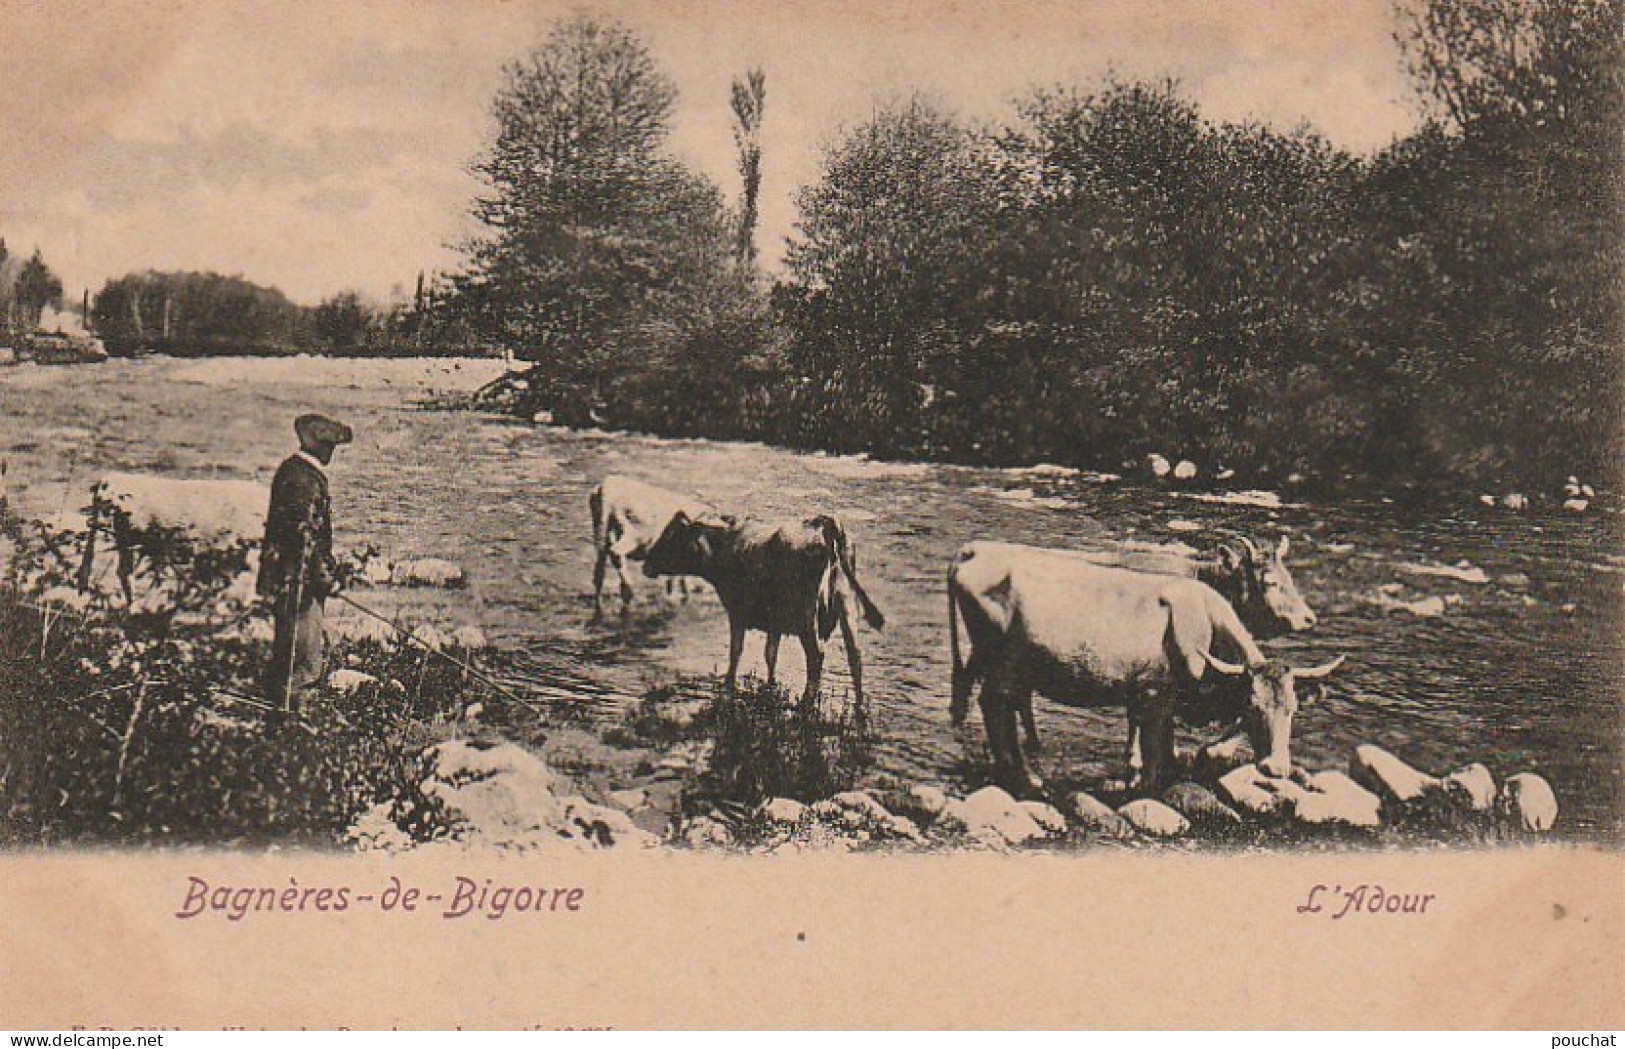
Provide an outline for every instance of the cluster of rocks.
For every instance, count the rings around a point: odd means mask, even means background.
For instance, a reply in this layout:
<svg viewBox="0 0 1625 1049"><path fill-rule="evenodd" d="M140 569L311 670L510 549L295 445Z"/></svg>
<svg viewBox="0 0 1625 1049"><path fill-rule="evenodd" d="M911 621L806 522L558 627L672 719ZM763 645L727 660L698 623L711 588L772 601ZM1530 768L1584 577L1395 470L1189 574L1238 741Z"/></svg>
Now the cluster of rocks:
<svg viewBox="0 0 1625 1049"><path fill-rule="evenodd" d="M364 558L357 574L360 579L372 585L389 585L403 587L423 587L451 589L467 586L467 574L461 566L448 560L430 557L395 559Z"/></svg>
<svg viewBox="0 0 1625 1049"><path fill-rule="evenodd" d="M1596 492L1590 484L1584 483L1576 476L1569 475L1563 487L1563 496L1560 502L1562 509L1575 513L1587 512L1596 496ZM1520 492L1513 492L1502 495L1481 494L1478 501L1484 506L1519 511L1527 509L1532 505L1532 498Z"/></svg>
<svg viewBox="0 0 1625 1049"><path fill-rule="evenodd" d="M1289 777L1270 776L1250 762L1230 768L1209 786L1191 779L1174 784L1156 797L1136 798L1114 807L1087 792L1072 792L1059 805L1019 800L991 785L960 799L925 783L882 801L869 792L851 791L809 805L786 798L770 799L748 820L726 820L715 814L691 820L680 828L679 839L693 847L732 846L770 852L874 847L951 846L1003 849L1078 836L1122 842L1235 836L1249 828L1375 834L1386 829L1418 831L1475 827L1505 835L1541 834L1552 829L1558 815L1556 798L1545 779L1527 772L1508 777L1499 787L1487 767L1476 763L1439 777L1420 772L1378 746L1360 745L1347 770L1296 771Z"/></svg>
<svg viewBox="0 0 1625 1049"><path fill-rule="evenodd" d="M919 848L949 846L1000 850L1060 838L1070 830L1068 820L1058 809L1039 801L1019 801L997 787L985 787L963 798L954 797L938 787L921 783L905 793L889 795L885 803L867 791L849 791L809 804L782 797L768 799L746 820L725 820L714 814L691 819L678 828L680 841L693 847L724 846L771 853L816 850L848 851L868 847Z"/></svg>
<svg viewBox="0 0 1625 1049"><path fill-rule="evenodd" d="M1440 777L1421 772L1377 745L1357 746L1347 770L1296 771L1286 778L1268 775L1251 762L1232 766L1209 782L1181 781L1154 797L1133 798L1115 807L1084 791L1071 792L1057 803L1019 800L994 785L958 797L935 785L919 784L905 791L847 791L809 804L778 796L749 811L718 809L659 828L628 814L647 803L644 790L610 791L603 805L581 796L540 758L514 743L453 740L425 750L422 777L411 797L375 805L351 828L350 839L358 850L400 851L445 844L526 851L653 847L664 843L771 853L879 849L1013 849L1072 839L1123 843L1229 837L1256 841L1261 832L1332 830L1373 836L1384 831L1477 828L1510 837L1551 831L1557 819L1557 800L1545 779L1524 771L1498 784L1487 767L1474 763ZM1204 754L1197 759L1214 767L1238 756Z"/></svg>
<svg viewBox="0 0 1625 1049"><path fill-rule="evenodd" d="M1551 830L1557 818L1557 801L1546 779L1528 771L1508 777L1499 789L1490 770L1476 762L1439 777L1420 772L1381 747L1365 743L1355 748L1346 773L1336 769L1313 772L1295 771L1291 777L1271 777L1250 762L1231 769L1216 779L1217 793L1239 816L1280 818L1305 827L1337 827L1365 831L1398 828L1413 829L1474 827L1512 834L1537 834Z"/></svg>
<svg viewBox="0 0 1625 1049"><path fill-rule="evenodd" d="M377 804L362 815L347 835L357 851L401 852L431 846L457 846L531 852L653 847L661 838L635 825L622 809L595 803L573 792L568 781L554 773L540 758L514 743L456 740L440 743L425 750L422 766L425 771L412 797Z"/></svg>
<svg viewBox="0 0 1625 1049"><path fill-rule="evenodd" d="M1152 453L1146 457L1152 475L1159 479L1171 478L1178 481L1187 481L1195 479L1198 475L1199 471L1196 465L1188 459L1181 459L1175 464L1159 453ZM1233 476L1233 471L1226 470L1216 475L1216 479L1223 480Z"/></svg>

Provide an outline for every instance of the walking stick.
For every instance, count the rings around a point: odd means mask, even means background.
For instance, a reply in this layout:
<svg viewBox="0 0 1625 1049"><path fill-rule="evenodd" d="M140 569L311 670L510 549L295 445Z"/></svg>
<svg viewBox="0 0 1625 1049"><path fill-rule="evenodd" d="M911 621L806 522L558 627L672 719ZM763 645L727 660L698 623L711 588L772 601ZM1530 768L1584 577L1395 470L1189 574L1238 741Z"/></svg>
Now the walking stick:
<svg viewBox="0 0 1625 1049"><path fill-rule="evenodd" d="M383 623L402 636L427 651L455 665L474 678L492 688L507 699L539 714L545 713L537 704L520 697L489 676L468 663L458 659L422 639L384 615L360 603L342 592L331 595L364 614Z"/></svg>

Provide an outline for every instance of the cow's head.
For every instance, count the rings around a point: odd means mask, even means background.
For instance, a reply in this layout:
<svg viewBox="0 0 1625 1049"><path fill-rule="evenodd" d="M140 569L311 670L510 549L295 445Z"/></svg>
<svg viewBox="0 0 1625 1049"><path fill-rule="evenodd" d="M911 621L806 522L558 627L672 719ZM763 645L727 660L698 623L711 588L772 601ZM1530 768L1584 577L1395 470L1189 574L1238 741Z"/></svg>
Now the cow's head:
<svg viewBox="0 0 1625 1049"><path fill-rule="evenodd" d="M1294 669L1281 660L1263 659L1248 665L1231 664L1203 650L1202 656L1210 668L1222 675L1240 680L1245 678L1249 687L1242 719L1258 765L1265 773L1274 776L1287 776L1291 771L1290 746L1293 720L1300 707L1309 705L1315 697L1308 695L1300 702L1296 687L1298 683L1318 681L1328 676L1342 664L1345 657L1340 656L1328 663L1312 668Z"/></svg>
<svg viewBox="0 0 1625 1049"><path fill-rule="evenodd" d="M643 571L647 577L684 575L703 576L713 556L718 532L727 526L724 521L692 518L687 512L680 510L673 516L650 549L644 560Z"/></svg>
<svg viewBox="0 0 1625 1049"><path fill-rule="evenodd" d="M1230 600L1245 624L1255 636L1266 639L1286 633L1306 631L1315 625L1316 617L1302 596L1284 562L1289 549L1289 539L1284 534L1273 551L1262 550L1248 538L1243 537L1241 551L1227 545L1220 547L1220 570L1216 588Z"/></svg>

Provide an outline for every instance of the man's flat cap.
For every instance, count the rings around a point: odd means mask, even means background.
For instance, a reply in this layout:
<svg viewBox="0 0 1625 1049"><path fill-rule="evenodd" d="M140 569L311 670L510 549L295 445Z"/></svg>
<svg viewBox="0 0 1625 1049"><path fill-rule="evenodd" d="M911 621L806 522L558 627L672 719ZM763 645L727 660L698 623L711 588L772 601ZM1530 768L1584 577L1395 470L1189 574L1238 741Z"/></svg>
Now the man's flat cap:
<svg viewBox="0 0 1625 1049"><path fill-rule="evenodd" d="M313 413L302 415L296 419L294 425L295 432L302 445L321 443L335 445L348 444L354 439L350 427L325 416Z"/></svg>

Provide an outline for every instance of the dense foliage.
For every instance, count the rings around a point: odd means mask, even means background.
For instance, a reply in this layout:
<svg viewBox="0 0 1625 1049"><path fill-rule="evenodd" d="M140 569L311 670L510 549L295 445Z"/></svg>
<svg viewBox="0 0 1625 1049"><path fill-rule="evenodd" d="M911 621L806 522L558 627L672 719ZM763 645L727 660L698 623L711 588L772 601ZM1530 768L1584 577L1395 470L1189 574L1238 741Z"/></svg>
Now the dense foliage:
<svg viewBox="0 0 1625 1049"><path fill-rule="evenodd" d="M296 720L271 717L256 683L266 646L239 628L252 609L233 608L230 590L246 562L247 542L211 555L174 558L162 585L145 580L135 602L73 589L80 535L53 532L6 516L0 500L6 557L0 591L0 845L86 843L297 843L337 846L360 813L380 800L410 804L421 776L420 754L479 692L457 669L400 644L344 643L329 654L332 661L364 670L379 679L348 692L323 692Z"/></svg>
<svg viewBox="0 0 1625 1049"><path fill-rule="evenodd" d="M920 99L885 106L829 146L820 179L803 190L782 278L769 296L749 270L759 157L760 79L733 84L743 206L730 261L718 196L659 153L673 90L626 31L580 19L562 26L498 96L501 135L484 171L498 192L481 210L493 230L461 290L485 305L484 331L537 365L495 397L516 411L686 435L747 436L842 450L1006 463L1041 459L1110 470L1158 451L1268 483L1297 473L1320 483L1445 491L1506 484L1551 491L1570 473L1611 480L1621 459L1620 250L1625 212L1619 0L1433 0L1396 9L1396 39L1413 72L1426 124L1374 156L1351 156L1312 132L1212 122L1171 82L1035 89L1004 126L973 127ZM637 107L625 120L606 99Z"/></svg>
<svg viewBox="0 0 1625 1049"><path fill-rule="evenodd" d="M47 305L60 305L63 291L62 283L46 263L38 248L26 258L13 255L7 246L4 238L0 236L0 336L31 332L40 321L42 312Z"/></svg>

